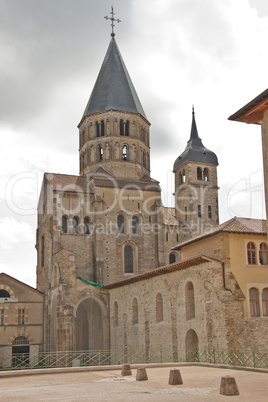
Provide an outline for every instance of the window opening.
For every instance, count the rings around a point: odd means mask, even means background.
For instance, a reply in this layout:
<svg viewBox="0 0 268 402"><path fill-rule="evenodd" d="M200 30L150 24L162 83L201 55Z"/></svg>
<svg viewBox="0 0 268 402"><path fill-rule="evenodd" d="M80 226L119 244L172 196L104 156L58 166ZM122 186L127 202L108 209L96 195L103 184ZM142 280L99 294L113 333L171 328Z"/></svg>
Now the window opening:
<svg viewBox="0 0 268 402"><path fill-rule="evenodd" d="M120 135L123 136L124 136L124 123L122 119L120 119Z"/></svg>
<svg viewBox="0 0 268 402"><path fill-rule="evenodd" d="M79 232L78 227L79 223L79 219L78 217L74 217L73 220L73 232L74 234L78 234Z"/></svg>
<svg viewBox="0 0 268 402"><path fill-rule="evenodd" d="M10 293L4 289L0 289L0 298L9 298L10 297Z"/></svg>
<svg viewBox="0 0 268 402"><path fill-rule="evenodd" d="M199 203L198 208L198 217L201 218L202 216L201 210L201 206Z"/></svg>
<svg viewBox="0 0 268 402"><path fill-rule="evenodd" d="M62 232L66 234L68 231L68 218L65 216L63 216L62 219Z"/></svg>
<svg viewBox="0 0 268 402"><path fill-rule="evenodd" d="M25 310L23 309L19 309L18 312L18 325L24 325L25 323Z"/></svg>
<svg viewBox="0 0 268 402"><path fill-rule="evenodd" d="M96 137L99 137L100 135L100 131L99 124L100 123L96 122Z"/></svg>
<svg viewBox="0 0 268 402"><path fill-rule="evenodd" d="M205 181L209 181L209 172L207 168L205 168L204 171L204 179Z"/></svg>
<svg viewBox="0 0 268 402"><path fill-rule="evenodd" d="M102 120L101 123L101 136L104 136L105 134L105 129L104 120Z"/></svg>
<svg viewBox="0 0 268 402"><path fill-rule="evenodd" d="M126 121L125 130L125 136L129 136L129 120Z"/></svg>
<svg viewBox="0 0 268 402"><path fill-rule="evenodd" d="M135 217L132 217L132 233L134 234L138 234L139 232L139 221L137 216L133 216Z"/></svg>
<svg viewBox="0 0 268 402"><path fill-rule="evenodd" d="M103 158L103 149L100 145L99 147L99 160L101 161Z"/></svg>
<svg viewBox="0 0 268 402"><path fill-rule="evenodd" d="M208 218L211 219L212 217L212 208L209 204L208 209Z"/></svg>
<svg viewBox="0 0 268 402"><path fill-rule="evenodd" d="M85 217L84 220L84 234L90 234L90 221L88 217Z"/></svg>
<svg viewBox="0 0 268 402"><path fill-rule="evenodd" d="M197 180L202 180L202 171L200 167L198 167L197 170Z"/></svg>
<svg viewBox="0 0 268 402"><path fill-rule="evenodd" d="M185 221L187 221L187 207L185 207Z"/></svg>
<svg viewBox="0 0 268 402"><path fill-rule="evenodd" d="M266 317L268 316L268 288L264 288L262 294L262 308L263 316Z"/></svg>
<svg viewBox="0 0 268 402"><path fill-rule="evenodd" d="M117 225L118 233L122 233L120 234L124 233L124 216L122 215L118 215L117 220Z"/></svg>
<svg viewBox="0 0 268 402"><path fill-rule="evenodd" d="M250 313L251 317L259 317L260 315L259 300L259 296L258 291L256 288L252 288L249 290L250 300Z"/></svg>
<svg viewBox="0 0 268 402"><path fill-rule="evenodd" d="M267 265L268 263L268 251L267 244L265 243L261 243L260 245L259 256L260 264L263 265Z"/></svg>
<svg viewBox="0 0 268 402"><path fill-rule="evenodd" d="M253 242L249 242L247 245L247 252L248 264L255 265L256 263L256 253L255 246Z"/></svg>
<svg viewBox="0 0 268 402"><path fill-rule="evenodd" d="M122 158L123 160L127 160L127 147L128 146L124 145L122 151Z"/></svg>
<svg viewBox="0 0 268 402"><path fill-rule="evenodd" d="M125 273L133 273L133 250L131 246L126 246L124 250Z"/></svg>
<svg viewBox="0 0 268 402"><path fill-rule="evenodd" d="M169 264L175 263L176 261L176 255L173 253L172 252L169 256Z"/></svg>

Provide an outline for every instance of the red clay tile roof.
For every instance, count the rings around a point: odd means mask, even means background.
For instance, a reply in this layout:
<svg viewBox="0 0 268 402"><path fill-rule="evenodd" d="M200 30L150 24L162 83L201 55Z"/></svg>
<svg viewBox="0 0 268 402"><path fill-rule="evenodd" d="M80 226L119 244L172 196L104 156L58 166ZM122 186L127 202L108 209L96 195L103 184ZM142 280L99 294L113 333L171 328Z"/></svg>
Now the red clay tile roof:
<svg viewBox="0 0 268 402"><path fill-rule="evenodd" d="M154 269L127 279L110 284L103 287L105 289L110 289L128 285L128 284L137 282L154 277L172 272L182 270L192 266L194 266L213 261L220 262L220 261L204 255L200 255L195 257L182 261L171 264L158 268Z"/></svg>
<svg viewBox="0 0 268 402"><path fill-rule="evenodd" d="M224 232L229 233L237 233L255 235L267 235L267 221L259 219L243 218L235 217L219 225L212 230L206 233L200 235L196 237L183 242L172 248L174 250L180 250L184 246L191 244L197 241L214 235L218 233Z"/></svg>

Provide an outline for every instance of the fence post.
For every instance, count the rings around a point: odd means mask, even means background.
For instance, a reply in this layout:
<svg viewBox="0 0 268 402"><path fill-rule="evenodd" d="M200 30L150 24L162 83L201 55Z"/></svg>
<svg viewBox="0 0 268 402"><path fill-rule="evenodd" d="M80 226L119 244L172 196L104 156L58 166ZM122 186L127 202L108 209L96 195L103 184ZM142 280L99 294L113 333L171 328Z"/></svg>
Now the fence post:
<svg viewBox="0 0 268 402"><path fill-rule="evenodd" d="M101 355L100 357L101 351L99 349L99 367L101 364Z"/></svg>
<svg viewBox="0 0 268 402"><path fill-rule="evenodd" d="M162 349L160 349L160 363L163 363L162 354Z"/></svg>
<svg viewBox="0 0 268 402"><path fill-rule="evenodd" d="M216 363L216 353L214 348L213 350L213 361L215 365Z"/></svg>
<svg viewBox="0 0 268 402"><path fill-rule="evenodd" d="M256 367L256 358L254 350L253 352L253 363L255 369Z"/></svg>

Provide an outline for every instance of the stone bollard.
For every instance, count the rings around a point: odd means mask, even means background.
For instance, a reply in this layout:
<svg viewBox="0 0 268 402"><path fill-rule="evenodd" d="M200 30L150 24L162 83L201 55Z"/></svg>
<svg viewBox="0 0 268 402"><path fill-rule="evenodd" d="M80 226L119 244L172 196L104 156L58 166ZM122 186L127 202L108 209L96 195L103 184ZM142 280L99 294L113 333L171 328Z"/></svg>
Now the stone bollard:
<svg viewBox="0 0 268 402"><path fill-rule="evenodd" d="M220 394L225 395L230 395L228 396L235 395L239 395L239 391L237 386L236 381L234 377L227 376L221 378L220 393Z"/></svg>
<svg viewBox="0 0 268 402"><path fill-rule="evenodd" d="M132 375L131 366L128 364L124 364L123 366L122 364L121 375L124 376Z"/></svg>
<svg viewBox="0 0 268 402"><path fill-rule="evenodd" d="M148 380L148 378L146 370L144 367L141 367L137 369L136 380L137 381L143 381Z"/></svg>
<svg viewBox="0 0 268 402"><path fill-rule="evenodd" d="M179 385L183 384L183 383L180 371L179 369L172 369L170 370L169 381L169 385Z"/></svg>

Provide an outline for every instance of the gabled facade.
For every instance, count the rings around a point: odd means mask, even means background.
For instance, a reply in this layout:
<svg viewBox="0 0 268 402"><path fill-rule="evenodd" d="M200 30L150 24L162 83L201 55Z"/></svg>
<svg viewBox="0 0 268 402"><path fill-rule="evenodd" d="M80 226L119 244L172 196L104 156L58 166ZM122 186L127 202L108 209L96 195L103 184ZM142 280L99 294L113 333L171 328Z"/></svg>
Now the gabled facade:
<svg viewBox="0 0 268 402"><path fill-rule="evenodd" d="M18 280L4 273L0 273L0 367L7 368L12 366L12 364L17 365L23 358L23 354L30 354L30 360L34 360L43 347L43 308L44 298L42 293Z"/></svg>

